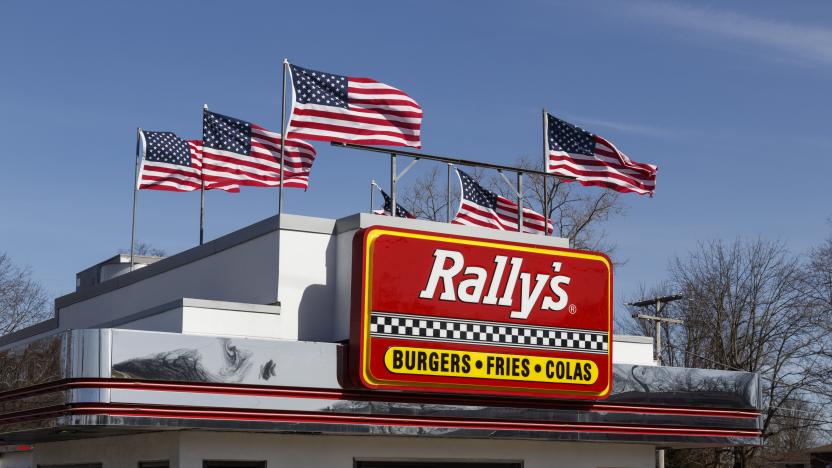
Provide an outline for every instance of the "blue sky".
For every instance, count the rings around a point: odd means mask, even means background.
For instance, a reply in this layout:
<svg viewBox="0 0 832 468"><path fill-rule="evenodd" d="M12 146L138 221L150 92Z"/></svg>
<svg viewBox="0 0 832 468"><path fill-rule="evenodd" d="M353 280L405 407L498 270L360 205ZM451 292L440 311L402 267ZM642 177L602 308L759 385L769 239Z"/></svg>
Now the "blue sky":
<svg viewBox="0 0 832 468"><path fill-rule="evenodd" d="M276 130L279 126L280 61L285 56L298 65L348 75L373 77L406 90L424 106L423 143L427 152L508 164L521 155L540 157L540 110L542 106L611 140L635 160L660 165L655 198L625 195L626 215L611 221L607 230L625 264L616 273L616 297L632 293L639 284L663 280L668 260L711 238L763 237L781 240L799 254L830 234L832 145L832 1L671 2L568 1L468 2L427 1L308 2L5 2L0 22L0 247L18 263L29 266L54 296L74 289L74 273L129 246L135 128L174 131L185 137L200 137L202 105ZM387 159L319 144L309 192L286 190L286 212L335 218L366 209L368 184L372 178L388 184ZM198 230L198 195L142 191L139 204L138 238L173 253L196 245ZM208 193L206 238L212 239L275 213L276 190L245 187L242 194Z"/></svg>

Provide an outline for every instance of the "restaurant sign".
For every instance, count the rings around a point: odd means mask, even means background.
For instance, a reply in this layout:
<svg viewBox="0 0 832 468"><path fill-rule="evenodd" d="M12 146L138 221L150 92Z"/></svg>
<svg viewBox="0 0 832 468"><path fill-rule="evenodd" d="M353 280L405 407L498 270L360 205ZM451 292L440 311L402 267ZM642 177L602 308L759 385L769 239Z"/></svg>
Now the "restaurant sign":
<svg viewBox="0 0 832 468"><path fill-rule="evenodd" d="M355 237L353 265L353 303L350 350L352 373L357 384L372 389L596 399L606 397L611 387L612 270L609 258L600 253L376 226L362 230Z"/></svg>

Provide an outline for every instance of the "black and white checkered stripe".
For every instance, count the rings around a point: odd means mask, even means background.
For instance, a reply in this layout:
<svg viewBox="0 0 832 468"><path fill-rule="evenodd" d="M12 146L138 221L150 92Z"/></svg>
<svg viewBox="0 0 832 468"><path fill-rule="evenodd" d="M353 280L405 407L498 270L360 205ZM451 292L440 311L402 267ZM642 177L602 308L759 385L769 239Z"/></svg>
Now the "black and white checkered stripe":
<svg viewBox="0 0 832 468"><path fill-rule="evenodd" d="M499 346L504 346L607 354L609 347L607 333L593 330L582 330L520 325L501 323L387 313L373 311L370 318L370 332L372 337L379 337Z"/></svg>

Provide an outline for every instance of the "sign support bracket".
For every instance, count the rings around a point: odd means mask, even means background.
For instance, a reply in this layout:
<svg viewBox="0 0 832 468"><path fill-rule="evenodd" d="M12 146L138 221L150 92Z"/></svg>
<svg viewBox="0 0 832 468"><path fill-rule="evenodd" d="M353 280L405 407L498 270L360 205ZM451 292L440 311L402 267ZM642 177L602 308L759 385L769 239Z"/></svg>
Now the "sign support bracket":
<svg viewBox="0 0 832 468"><path fill-rule="evenodd" d="M391 161L390 173L391 175L391 217L397 217L397 185L399 180L422 158L416 157L399 173L397 170L397 152L390 152Z"/></svg>
<svg viewBox="0 0 832 468"><path fill-rule="evenodd" d="M523 172L517 170L517 184L515 189L515 187L504 174L502 170L498 170L498 172L502 178L516 197L517 198L518 212L518 231L522 233L524 224L523 213L523 195L522 191L523 189L522 185L523 179L522 180Z"/></svg>

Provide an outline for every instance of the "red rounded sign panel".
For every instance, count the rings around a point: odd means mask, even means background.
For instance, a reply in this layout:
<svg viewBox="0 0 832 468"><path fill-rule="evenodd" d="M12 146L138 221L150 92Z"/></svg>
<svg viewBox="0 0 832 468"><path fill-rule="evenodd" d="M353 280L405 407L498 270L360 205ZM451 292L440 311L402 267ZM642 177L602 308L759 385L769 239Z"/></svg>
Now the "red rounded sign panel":
<svg viewBox="0 0 832 468"><path fill-rule="evenodd" d="M358 381L367 388L456 393L470 393L598 399L608 395L611 383L611 363L612 273L610 260L601 253L374 226L359 232L354 242L352 343L352 365Z"/></svg>

